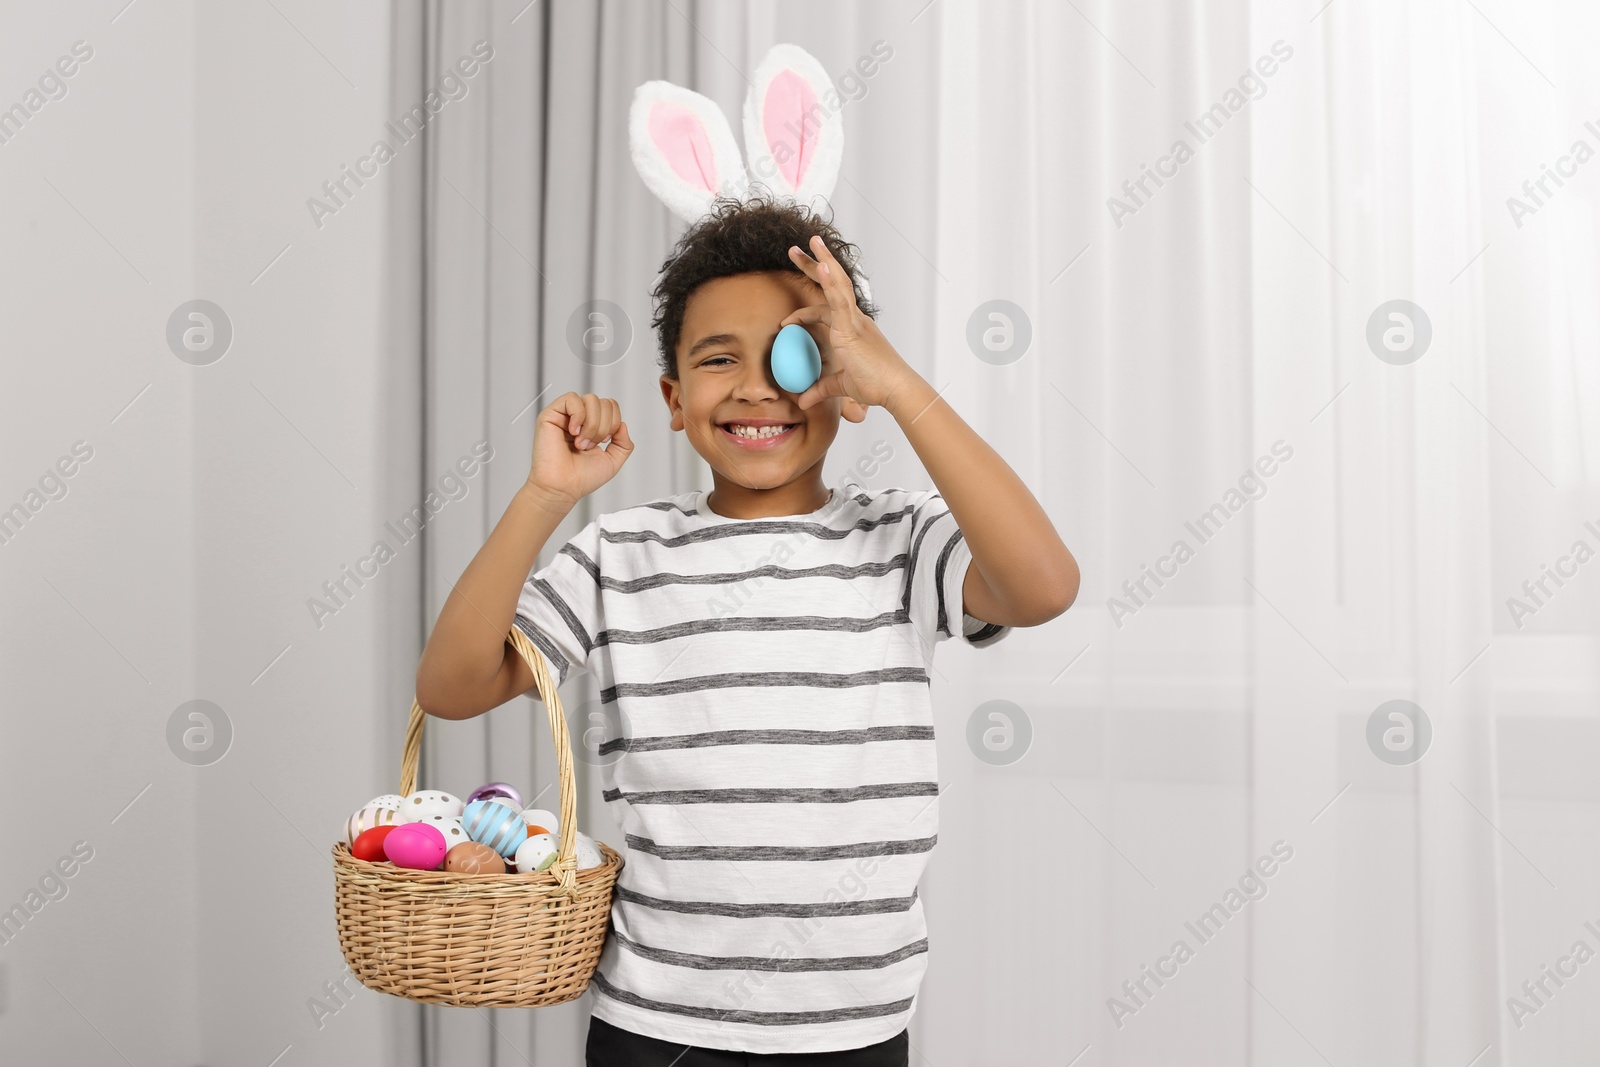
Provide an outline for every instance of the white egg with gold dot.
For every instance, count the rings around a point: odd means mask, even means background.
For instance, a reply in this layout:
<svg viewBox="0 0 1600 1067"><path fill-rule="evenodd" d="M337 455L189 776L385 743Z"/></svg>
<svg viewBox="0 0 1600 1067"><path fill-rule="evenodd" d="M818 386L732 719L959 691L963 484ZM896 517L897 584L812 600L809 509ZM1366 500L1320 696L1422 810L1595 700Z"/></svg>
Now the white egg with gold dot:
<svg viewBox="0 0 1600 1067"><path fill-rule="evenodd" d="M464 827L463 818L452 816L434 815L414 821L433 826L444 836L447 851L456 845L471 840Z"/></svg>
<svg viewBox="0 0 1600 1067"><path fill-rule="evenodd" d="M446 792L429 790L414 792L405 797L397 813L396 821L401 823L420 822L436 815L459 818L464 814L464 804L462 800Z"/></svg>
<svg viewBox="0 0 1600 1067"><path fill-rule="evenodd" d="M520 873L531 873L547 870L555 861L558 855L558 842L551 834L537 834L529 837L517 849L514 860L515 869Z"/></svg>

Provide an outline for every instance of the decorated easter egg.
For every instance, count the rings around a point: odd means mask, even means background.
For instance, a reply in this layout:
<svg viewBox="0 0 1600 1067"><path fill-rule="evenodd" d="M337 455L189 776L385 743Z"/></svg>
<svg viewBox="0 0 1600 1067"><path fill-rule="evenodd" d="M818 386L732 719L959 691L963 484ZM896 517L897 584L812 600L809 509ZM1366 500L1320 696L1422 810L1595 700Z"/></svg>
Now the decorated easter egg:
<svg viewBox="0 0 1600 1067"><path fill-rule="evenodd" d="M458 798L442 791L420 791L410 794L404 798L395 821L401 823L417 822L434 815L441 815L451 817L460 817L464 810L464 803Z"/></svg>
<svg viewBox="0 0 1600 1067"><path fill-rule="evenodd" d="M558 857L558 842L550 834L537 834L527 838L516 851L514 861L515 870L520 873L530 873L546 870Z"/></svg>
<svg viewBox="0 0 1600 1067"><path fill-rule="evenodd" d="M356 839L367 830L377 826L394 824L400 821L395 810L368 803L349 817L346 827L346 841L353 846Z"/></svg>
<svg viewBox="0 0 1600 1067"><path fill-rule="evenodd" d="M525 809L521 814L530 835L542 833L548 833L555 836L559 831L559 817L554 813L545 809Z"/></svg>
<svg viewBox="0 0 1600 1067"><path fill-rule="evenodd" d="M508 783L494 782L481 786L468 795L465 803L470 804L475 801L486 799L496 799L518 811L522 809L522 800L520 792Z"/></svg>
<svg viewBox="0 0 1600 1067"><path fill-rule="evenodd" d="M770 362L773 378L781 388L792 393L802 393L814 384L820 375L821 359L815 340L803 326L796 322L785 326L777 333L771 349Z"/></svg>
<svg viewBox="0 0 1600 1067"><path fill-rule="evenodd" d="M389 833L395 829L395 824L386 824L371 828L361 833L350 846L351 853L355 858L370 862L384 862L387 858L382 845Z"/></svg>
<svg viewBox="0 0 1600 1067"><path fill-rule="evenodd" d="M575 846L578 870L583 870L604 865L603 855L594 839L580 831L575 834L576 841Z"/></svg>
<svg viewBox="0 0 1600 1067"><path fill-rule="evenodd" d="M418 822L401 824L394 827L384 840L383 845L386 857L399 867L428 871L437 869L443 863L447 851L444 836L436 827L427 823Z"/></svg>
<svg viewBox="0 0 1600 1067"><path fill-rule="evenodd" d="M456 845L470 841L470 837L466 832L461 817L435 815L416 821L422 824L432 826L440 831L446 842L447 851Z"/></svg>
<svg viewBox="0 0 1600 1067"><path fill-rule="evenodd" d="M375 798L367 803L371 806L375 806L388 808L392 810L397 810L402 806L404 799L400 794L386 794Z"/></svg>
<svg viewBox="0 0 1600 1067"><path fill-rule="evenodd" d="M445 860L445 869L454 873L477 874L507 874L507 863L493 848L481 843L470 841L466 841L449 848Z"/></svg>
<svg viewBox="0 0 1600 1067"><path fill-rule="evenodd" d="M502 856L508 858L515 856L518 848L528 837L528 828L517 810L496 800L479 800L467 805L462 821L469 839L491 846Z"/></svg>

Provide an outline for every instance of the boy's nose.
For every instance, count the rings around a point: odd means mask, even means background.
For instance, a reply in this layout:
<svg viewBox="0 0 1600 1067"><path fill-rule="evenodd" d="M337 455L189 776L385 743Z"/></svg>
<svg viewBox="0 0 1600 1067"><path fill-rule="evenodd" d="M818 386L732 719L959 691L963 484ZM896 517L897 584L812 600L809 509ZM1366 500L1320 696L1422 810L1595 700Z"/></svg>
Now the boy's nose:
<svg viewBox="0 0 1600 1067"><path fill-rule="evenodd" d="M770 347L762 360L746 364L742 369L733 393L740 398L753 400L773 398L782 394L772 374L770 363Z"/></svg>

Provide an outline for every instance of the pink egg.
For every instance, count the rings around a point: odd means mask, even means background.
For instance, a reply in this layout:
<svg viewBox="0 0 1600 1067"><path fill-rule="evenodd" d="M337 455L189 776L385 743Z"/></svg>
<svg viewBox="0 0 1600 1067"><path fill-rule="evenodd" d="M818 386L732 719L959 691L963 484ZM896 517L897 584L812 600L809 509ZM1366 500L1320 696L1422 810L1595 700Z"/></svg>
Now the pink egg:
<svg viewBox="0 0 1600 1067"><path fill-rule="evenodd" d="M397 866L417 870L430 871L439 868L447 853L445 837L436 827L427 823L406 823L395 827L383 841L384 854Z"/></svg>

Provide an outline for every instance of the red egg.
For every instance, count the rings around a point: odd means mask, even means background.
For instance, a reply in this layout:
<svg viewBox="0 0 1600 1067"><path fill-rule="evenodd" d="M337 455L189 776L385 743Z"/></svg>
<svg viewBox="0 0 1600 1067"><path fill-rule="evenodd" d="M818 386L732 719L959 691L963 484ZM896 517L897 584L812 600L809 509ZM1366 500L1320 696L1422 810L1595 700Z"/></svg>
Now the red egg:
<svg viewBox="0 0 1600 1067"><path fill-rule="evenodd" d="M384 839L397 827L391 824L372 827L358 835L350 849L352 857L371 862L382 862L387 859L384 849Z"/></svg>

